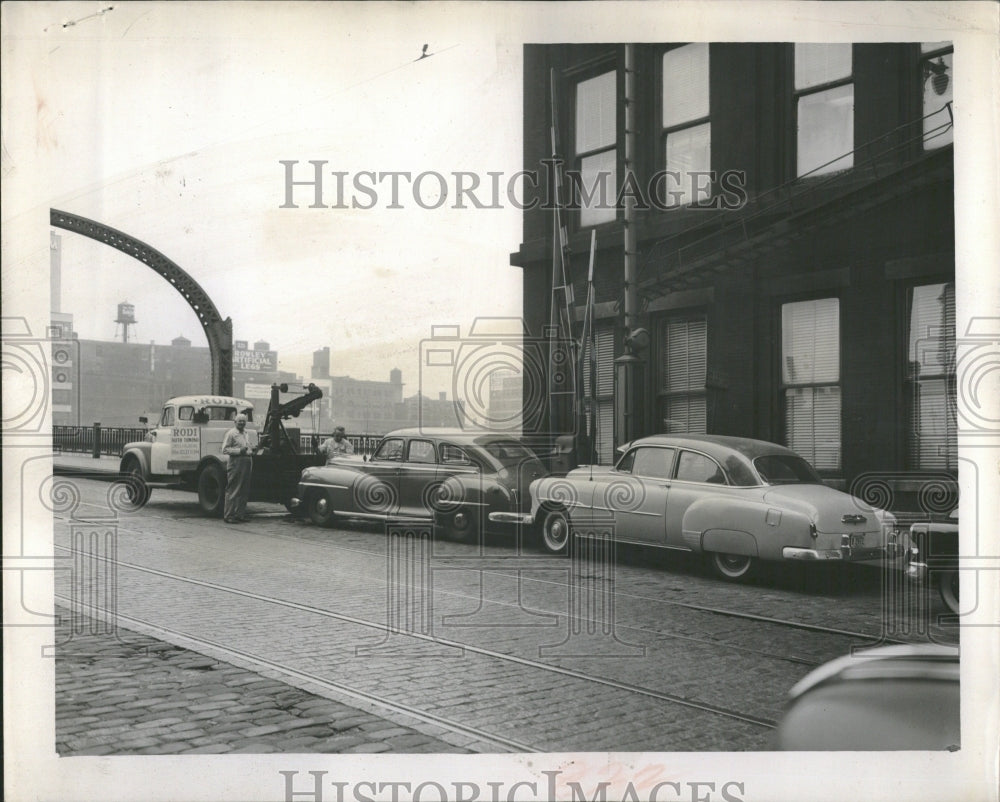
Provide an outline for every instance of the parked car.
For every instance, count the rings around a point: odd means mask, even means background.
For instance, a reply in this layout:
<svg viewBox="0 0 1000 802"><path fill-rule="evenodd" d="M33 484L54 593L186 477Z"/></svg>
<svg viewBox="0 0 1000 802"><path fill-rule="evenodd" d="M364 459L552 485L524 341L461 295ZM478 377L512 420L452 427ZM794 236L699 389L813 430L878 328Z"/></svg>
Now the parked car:
<svg viewBox="0 0 1000 802"><path fill-rule="evenodd" d="M338 458L333 463L303 470L292 511L321 525L329 524L336 516L380 520L414 520L432 523L456 540L472 540L487 526L491 512L524 513L529 509L528 484L546 475L546 469L530 450L508 434L466 432L458 429L411 429L394 431L382 439L370 459ZM505 524L497 523L493 529L510 529Z"/></svg>
<svg viewBox="0 0 1000 802"><path fill-rule="evenodd" d="M910 543L906 563L907 576L912 581L919 584L930 583L937 586L942 601L953 614L959 614L958 529L958 517L955 509L947 521L931 521L912 524L909 531Z"/></svg>
<svg viewBox="0 0 1000 802"><path fill-rule="evenodd" d="M879 647L836 659L812 671L790 690L788 707L776 731L776 748L789 751L954 750L960 748L960 664L958 647L932 644Z"/></svg>
<svg viewBox="0 0 1000 802"><path fill-rule="evenodd" d="M562 477L542 478L531 485L532 511L519 520L539 526L542 546L552 553L564 553L574 532L584 537L613 529L614 540L706 554L715 573L728 580L748 579L761 560L865 560L895 555L895 517L824 484L814 468L803 457L780 445L744 438L690 435L680 436L656 435L630 443L614 467L583 466ZM497 512L496 520L509 520L509 516Z"/></svg>

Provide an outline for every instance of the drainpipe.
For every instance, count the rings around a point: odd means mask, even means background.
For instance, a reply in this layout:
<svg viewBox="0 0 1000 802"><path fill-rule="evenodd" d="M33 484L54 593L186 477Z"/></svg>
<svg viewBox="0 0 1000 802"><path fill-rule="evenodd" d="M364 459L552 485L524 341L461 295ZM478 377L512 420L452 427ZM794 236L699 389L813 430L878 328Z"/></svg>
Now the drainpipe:
<svg viewBox="0 0 1000 802"><path fill-rule="evenodd" d="M641 362L636 353L633 335L637 330L638 300L637 283L637 237L635 225L635 199L629 191L624 198L624 316L625 352L615 360L616 446L634 440L639 434L638 421L643 402L641 395ZM635 45L627 43L624 47L624 108L625 128L624 151L624 180L636 174L635 156L636 150Z"/></svg>

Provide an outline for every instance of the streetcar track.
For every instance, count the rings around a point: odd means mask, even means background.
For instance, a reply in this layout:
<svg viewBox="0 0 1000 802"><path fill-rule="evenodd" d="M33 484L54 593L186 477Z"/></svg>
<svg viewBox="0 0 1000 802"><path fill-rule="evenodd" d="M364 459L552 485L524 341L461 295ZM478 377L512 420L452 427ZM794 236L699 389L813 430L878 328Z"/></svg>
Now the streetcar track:
<svg viewBox="0 0 1000 802"><path fill-rule="evenodd" d="M616 589L616 598L627 599L640 603L651 603L672 606L718 616L758 622L816 633L887 644L903 644L907 641L890 638L880 634L865 633L822 625L784 619L753 613L733 610L639 594ZM718 641L693 639L711 645L720 645L777 659L815 666L814 661L757 651ZM329 541L310 541L313 544L347 552L376 557L384 556L380 551L344 545ZM521 581L536 584L550 585L562 588L567 586L553 580L521 575ZM641 632L682 639L687 637L625 624L625 627ZM480 568L481 573L509 577L516 576L501 569ZM269 533L268 537L278 537L291 540L303 540L294 535ZM177 520L168 516L150 516L164 520ZM553 569L559 567L558 557L553 557ZM289 513L274 513L274 518L280 519ZM441 558L447 561L448 555ZM409 560L403 556L398 559ZM202 516L191 516L196 519Z"/></svg>
<svg viewBox="0 0 1000 802"><path fill-rule="evenodd" d="M426 723L443 727L457 733L503 745L519 752L542 752L540 750L517 741L444 718L418 708L355 689L343 684L220 643L209 639L183 632L148 621L87 603L76 602L55 593L54 598L71 609L84 609L91 613L102 613L123 622L141 626L155 633L171 636L207 647L255 666L267 668L296 679L310 682L353 699L364 701L381 708L410 716Z"/></svg>
<svg viewBox="0 0 1000 802"><path fill-rule="evenodd" d="M777 661L787 662L808 667L817 667L821 661L788 654L779 654L731 643L722 640L698 637L660 630L627 623L615 622L616 630L626 630L643 635L650 635L657 638L677 640L703 645L714 648L723 648ZM310 541L314 545L319 545L342 551L369 556L382 556L379 552L347 546L340 544ZM561 589L568 586L549 580L520 576L521 581L553 585ZM483 574L487 574L515 579L520 578L500 569L478 569ZM680 604L680 603L616 592L616 596L624 596L632 599L649 600L666 604ZM452 591L438 589L438 593L464 600L474 600L476 598ZM581 623L594 626L601 625L601 621L580 617ZM270 537L301 541L293 535L269 534ZM559 612L541 608L532 608L536 612L559 616ZM501 600L491 599L490 603L498 606L507 607L515 606ZM871 638L869 636L862 636L856 633L857 637ZM175 520L164 517L160 520ZM127 532L128 528L118 527ZM401 556L402 560L409 559Z"/></svg>
<svg viewBox="0 0 1000 802"><path fill-rule="evenodd" d="M572 669L553 665L528 658L508 654L461 642L411 631L399 632L391 629L388 625L301 603L256 593L203 580L182 576L158 569L138 565L98 555L90 555L90 558L138 571L270 604L337 620L356 625L449 647L486 657L613 688L665 702L682 706L767 728L774 728L778 723L773 719L756 716L705 702L700 702L663 691L657 691L637 685L588 674ZM71 551L67 547L55 545L56 550Z"/></svg>

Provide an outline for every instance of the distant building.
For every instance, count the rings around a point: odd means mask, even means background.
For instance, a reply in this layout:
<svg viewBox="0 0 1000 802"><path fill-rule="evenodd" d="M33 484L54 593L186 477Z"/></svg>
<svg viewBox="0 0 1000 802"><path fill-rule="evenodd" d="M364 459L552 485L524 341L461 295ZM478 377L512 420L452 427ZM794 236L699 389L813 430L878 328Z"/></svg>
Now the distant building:
<svg viewBox="0 0 1000 802"><path fill-rule="evenodd" d="M392 370L389 382L356 379L348 376L330 376L329 411L332 425L343 425L348 431L372 434L383 434L400 425L400 409L403 387L400 370Z"/></svg>
<svg viewBox="0 0 1000 802"><path fill-rule="evenodd" d="M73 328L73 315L65 313L52 312L50 317L51 373L52 423L58 425L77 425L78 395L80 391L80 355L79 342Z"/></svg>
<svg viewBox="0 0 1000 802"><path fill-rule="evenodd" d="M489 419L491 427L505 430L520 429L523 406L522 389L522 377L521 373L511 370L495 372L490 378Z"/></svg>
<svg viewBox="0 0 1000 802"><path fill-rule="evenodd" d="M410 426L433 427L457 427L464 428L470 425L466 419L464 403L460 401L448 400L446 392L440 392L436 399L419 393L404 400L402 405L404 421L401 425Z"/></svg>
<svg viewBox="0 0 1000 802"><path fill-rule="evenodd" d="M166 345L78 339L72 328L72 315L52 312L51 319L53 376L52 393L53 425L90 425L98 421L104 426L136 426L139 416L158 411L164 400L174 396L202 392L210 389L211 363L208 346L193 346L189 339L179 336ZM252 356L234 366L234 395L248 398L265 409L272 382L301 386L302 380L293 373L275 370L277 352L265 350L260 360L255 363Z"/></svg>

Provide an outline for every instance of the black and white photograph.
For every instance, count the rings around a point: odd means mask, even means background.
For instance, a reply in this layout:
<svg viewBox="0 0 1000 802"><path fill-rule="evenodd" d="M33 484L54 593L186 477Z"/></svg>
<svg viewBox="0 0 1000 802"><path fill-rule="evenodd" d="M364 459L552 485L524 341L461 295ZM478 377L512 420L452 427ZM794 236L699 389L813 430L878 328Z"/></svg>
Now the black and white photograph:
<svg viewBox="0 0 1000 802"><path fill-rule="evenodd" d="M1000 502L1000 13L991 2L227 2L5 2L2 6L2 201L4 797L13 801L550 802L997 801L1000 796Z"/></svg>

